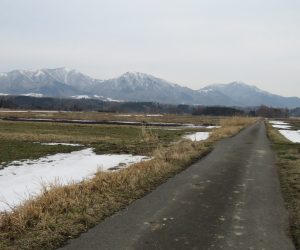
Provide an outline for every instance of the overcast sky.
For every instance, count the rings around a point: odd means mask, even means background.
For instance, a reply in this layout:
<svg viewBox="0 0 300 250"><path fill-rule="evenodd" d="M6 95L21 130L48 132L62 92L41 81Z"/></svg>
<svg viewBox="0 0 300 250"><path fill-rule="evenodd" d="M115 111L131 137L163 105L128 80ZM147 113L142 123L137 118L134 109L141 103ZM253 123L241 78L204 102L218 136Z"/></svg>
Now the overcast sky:
<svg viewBox="0 0 300 250"><path fill-rule="evenodd" d="M0 72L19 69L67 67L76 69L90 76L103 79L115 77L127 71L137 71L151 74L194 89L198 89L212 83L225 83L237 80L260 87L271 92L287 96L300 96L300 0L294 0L0 0Z"/></svg>

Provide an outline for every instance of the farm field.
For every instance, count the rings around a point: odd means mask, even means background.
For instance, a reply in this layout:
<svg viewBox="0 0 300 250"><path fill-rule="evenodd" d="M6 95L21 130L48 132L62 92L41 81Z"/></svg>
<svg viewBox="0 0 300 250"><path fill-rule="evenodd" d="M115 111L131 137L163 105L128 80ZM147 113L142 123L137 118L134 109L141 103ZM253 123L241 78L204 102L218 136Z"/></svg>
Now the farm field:
<svg viewBox="0 0 300 250"><path fill-rule="evenodd" d="M164 115L160 116L120 115L116 119L116 114L90 113L74 113L24 112L1 112L2 119L16 113L18 117L37 118L45 117L82 120L91 119L100 121L105 119L114 120L155 122L166 123L182 123L182 126L141 126L65 123L22 121L14 121L0 120L0 127L1 153L0 159L2 171L6 171L11 168L14 162L18 161L15 167L19 169L23 166L30 168L43 161L49 160L49 157L64 154L60 161L72 154L84 152L93 157L105 156L124 157L113 166L106 167L111 171L99 171L94 167L94 173L89 172L89 178L78 179L64 187L60 181L44 187L36 197L30 199L20 206L12 207L9 212L1 214L1 230L0 237L2 246L26 246L30 249L46 244L49 249L59 245L68 237L73 237L134 200L148 192L156 186L183 169L210 151L214 142L222 138L233 135L255 120L246 118L226 118ZM86 165L81 161L77 160L79 164ZM136 161L127 157L136 157ZM76 165L76 160L71 163ZM53 225L49 228L46 224ZM197 133L195 137L190 135Z"/></svg>
<svg viewBox="0 0 300 250"><path fill-rule="evenodd" d="M277 154L278 158L278 163L281 186L285 201L289 213L290 219L291 231L297 249L300 248L300 153L300 119L281 119L269 121L268 128L268 133L270 138L273 143L273 147Z"/></svg>
<svg viewBox="0 0 300 250"><path fill-rule="evenodd" d="M43 151L47 154L49 148L59 151L64 148L69 150L75 148L67 145L47 146L35 143L38 142L52 142L75 143L87 146L92 146L100 153L137 153L150 154L156 145L158 141L165 145L177 139L188 131L192 131L193 129L174 130L160 129L155 129L155 134L158 138L146 139L146 134L154 133L154 129L150 129L142 127L130 126L106 125L75 124L59 123L20 122L19 122L0 121L0 139L16 145L15 148L19 148L22 143L28 152L28 158L33 150L30 149L34 148ZM1 161L7 161L10 156L5 156ZM5 151L3 144L1 150ZM19 159L24 156L21 156L16 158ZM13 153L19 154L18 151ZM2 154L0 157L4 157Z"/></svg>
<svg viewBox="0 0 300 250"><path fill-rule="evenodd" d="M1 188L7 186L12 187L4 192L2 190L0 210L7 208L20 200L19 196L23 197L39 191L38 183L45 184L57 181L67 184L67 180L78 181L85 177L90 176L97 172L97 168L104 170L116 170L131 163L147 159L153 154L153 150L159 147L166 147L171 143L180 139L184 135L188 133L194 133L195 129L180 128L164 128L156 127L147 128L143 126L98 125L84 124L25 122L0 121L0 137L2 141L0 149L2 153L0 157L0 168L8 168L2 171L0 178ZM205 133L207 137L210 129L204 128L196 129L196 133ZM18 187L14 184L17 180L19 182ZM199 132L200 129L205 132ZM23 181L23 185L19 184Z"/></svg>
<svg viewBox="0 0 300 250"><path fill-rule="evenodd" d="M145 126L116 125L52 123L32 122L19 122L0 120L0 138L1 142L0 147L1 152L0 159L2 167L8 162L15 160L28 159L35 159L49 154L62 153L67 153L88 146L94 148L95 153L118 153L151 155L152 151L159 146L166 146L188 133L203 131L210 131L204 126L211 125L219 125L219 119L206 117L207 118L188 116L177 116L172 115L160 116L110 114L94 112L85 113L81 112L29 112L25 111L19 112L13 112L1 111L0 116L2 118L14 116L25 118L53 118L64 119L89 120L93 119L99 121L105 120L140 121L172 123L175 121L178 123L187 124L192 122L196 125L202 125L203 128L184 127L180 128L170 127L163 127L148 128ZM81 146L75 148L69 145L44 145L40 143L50 143L48 142L61 143L70 143L81 144Z"/></svg>
<svg viewBox="0 0 300 250"><path fill-rule="evenodd" d="M92 111L90 112L77 112L55 111L51 111L17 110L12 111L10 110L0 109L0 117L1 119L9 117L24 118L33 118L56 119L83 120L108 121L124 121L147 122L157 122L180 123L191 123L205 125L214 124L218 123L219 119L218 117L197 116L187 115L160 114L151 113L147 114L141 113L130 114L124 113L109 113Z"/></svg>

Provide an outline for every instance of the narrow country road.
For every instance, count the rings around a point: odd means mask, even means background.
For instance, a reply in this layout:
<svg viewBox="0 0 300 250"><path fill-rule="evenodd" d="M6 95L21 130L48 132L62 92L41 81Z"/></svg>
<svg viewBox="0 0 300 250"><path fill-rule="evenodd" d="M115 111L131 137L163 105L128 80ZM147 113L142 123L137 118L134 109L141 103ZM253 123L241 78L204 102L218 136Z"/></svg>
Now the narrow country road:
<svg viewBox="0 0 300 250"><path fill-rule="evenodd" d="M166 250L175 249L235 249L284 250L295 249L288 235L288 227L287 214L284 208L275 163L275 158L266 135L266 129L262 121L246 129L236 136L219 142L213 152L184 171L168 181L143 198L133 203L124 210L106 220L77 239L72 240L62 249L83 250L97 249L106 250L133 249L162 249Z"/></svg>

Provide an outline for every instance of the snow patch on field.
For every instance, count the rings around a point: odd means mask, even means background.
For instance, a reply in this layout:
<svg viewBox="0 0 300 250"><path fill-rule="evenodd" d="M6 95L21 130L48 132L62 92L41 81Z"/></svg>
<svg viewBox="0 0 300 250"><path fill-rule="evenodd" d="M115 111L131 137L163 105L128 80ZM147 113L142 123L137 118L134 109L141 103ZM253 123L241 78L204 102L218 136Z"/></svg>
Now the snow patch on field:
<svg viewBox="0 0 300 250"><path fill-rule="evenodd" d="M290 130L279 130L280 133L286 138L292 142L296 143L300 143L300 130L296 131Z"/></svg>
<svg viewBox="0 0 300 250"><path fill-rule="evenodd" d="M114 116L121 117L131 117L133 115L129 114L119 114Z"/></svg>
<svg viewBox="0 0 300 250"><path fill-rule="evenodd" d="M272 127L282 129L289 129L292 127L289 125L274 125L273 123Z"/></svg>
<svg viewBox="0 0 300 250"><path fill-rule="evenodd" d="M150 117L161 117L164 115L160 114L148 114L145 116Z"/></svg>
<svg viewBox="0 0 300 250"><path fill-rule="evenodd" d="M278 121L272 120L268 122L275 125L289 125L289 123L281 121Z"/></svg>
<svg viewBox="0 0 300 250"><path fill-rule="evenodd" d="M290 129L291 127L289 123L282 121L278 121L272 120L274 121L270 121L268 122L272 124L272 127L280 129Z"/></svg>
<svg viewBox="0 0 300 250"><path fill-rule="evenodd" d="M273 125L271 126L280 129L278 130L285 138L294 143L300 143L300 130L290 130L292 126L289 123L281 121L271 121L269 122Z"/></svg>
<svg viewBox="0 0 300 250"><path fill-rule="evenodd" d="M85 179L92 178L97 171L114 170L127 167L132 164L150 159L144 156L136 156L124 154L122 155L98 155L94 153L92 148L88 148L81 150L68 153L61 153L50 156L40 158L36 160L16 161L11 162L9 165L0 171L0 211L10 210L10 208L21 203L28 198L34 197L40 194L43 185L47 185L59 182L59 184L65 185L74 182L79 182Z"/></svg>
<svg viewBox="0 0 300 250"><path fill-rule="evenodd" d="M211 125L207 126L203 125L187 124L184 124L183 127L186 128L199 128L212 129L219 128L222 126Z"/></svg>
<svg viewBox="0 0 300 250"><path fill-rule="evenodd" d="M214 129L221 128L221 126L217 126L213 125L209 126L199 125L195 125L191 124L189 125L182 126L172 127L167 127L161 128L159 129L171 130L175 130L192 129Z"/></svg>
<svg viewBox="0 0 300 250"><path fill-rule="evenodd" d="M210 133L208 132L195 132L197 133L186 135L185 134L184 138L187 139L194 141L198 141L207 140L209 137Z"/></svg>
<svg viewBox="0 0 300 250"><path fill-rule="evenodd" d="M221 126L211 125L212 126L208 126L205 128L210 129L214 129L221 128Z"/></svg>

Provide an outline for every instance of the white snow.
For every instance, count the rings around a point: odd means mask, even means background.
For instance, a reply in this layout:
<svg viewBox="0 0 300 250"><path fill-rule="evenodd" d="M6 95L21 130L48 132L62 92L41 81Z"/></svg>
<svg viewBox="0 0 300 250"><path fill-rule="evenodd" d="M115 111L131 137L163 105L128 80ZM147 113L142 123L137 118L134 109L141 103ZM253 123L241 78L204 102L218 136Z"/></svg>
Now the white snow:
<svg viewBox="0 0 300 250"><path fill-rule="evenodd" d="M123 100L119 100L113 99L109 97L105 98L108 100L106 101L115 102L125 102Z"/></svg>
<svg viewBox="0 0 300 250"><path fill-rule="evenodd" d="M272 124L272 128L273 127L280 129L278 131L287 139L294 143L300 143L300 130L290 130L292 126L289 123L281 121L270 121L268 122Z"/></svg>
<svg viewBox="0 0 300 250"><path fill-rule="evenodd" d="M145 116L150 117L161 117L164 115L160 114L148 114Z"/></svg>
<svg viewBox="0 0 300 250"><path fill-rule="evenodd" d="M103 98L103 96L95 95L92 96L95 98Z"/></svg>
<svg viewBox="0 0 300 250"><path fill-rule="evenodd" d="M208 92L212 92L215 90L211 89L201 89L199 90L198 91L198 92L206 94L210 93Z"/></svg>
<svg viewBox="0 0 300 250"><path fill-rule="evenodd" d="M116 115L114 116L123 117L131 117L133 115L129 114L118 114L120 115Z"/></svg>
<svg viewBox="0 0 300 250"><path fill-rule="evenodd" d="M10 94L0 93L0 96L8 96Z"/></svg>
<svg viewBox="0 0 300 250"><path fill-rule="evenodd" d="M205 127L208 129L212 129L221 128L221 126L213 125Z"/></svg>
<svg viewBox="0 0 300 250"><path fill-rule="evenodd" d="M209 137L210 133L208 132L195 132L197 133L186 135L185 134L184 138L187 139L194 141L198 141L207 140Z"/></svg>
<svg viewBox="0 0 300 250"><path fill-rule="evenodd" d="M300 130L297 131L293 130L279 130L280 133L286 138L292 142L296 143L300 143Z"/></svg>
<svg viewBox="0 0 300 250"><path fill-rule="evenodd" d="M183 126L181 127L186 128L206 128L206 126L202 125L188 124L183 124Z"/></svg>
<svg viewBox="0 0 300 250"><path fill-rule="evenodd" d="M201 125L189 124L183 124L183 128L204 128L209 129L220 128L221 126L212 125L208 126Z"/></svg>
<svg viewBox="0 0 300 250"><path fill-rule="evenodd" d="M220 126L213 125L209 126L200 125L186 124L182 125L184 126L176 126L172 127L164 126L166 127L161 127L158 129L171 130L175 130L192 129L216 129L222 127Z"/></svg>
<svg viewBox="0 0 300 250"><path fill-rule="evenodd" d="M42 186L57 183L64 185L74 182L78 182L93 177L98 170L108 170L113 167L118 167L122 168L141 161L150 159L144 156L122 155L96 155L91 148L81 150L68 153L61 153L54 155L40 158L36 160L16 161L12 162L6 167L0 171L0 211L9 211L11 207L20 204L26 199L37 196L41 192Z"/></svg>
<svg viewBox="0 0 300 250"><path fill-rule="evenodd" d="M25 94L20 94L23 96L37 97L43 97L43 94L39 93L27 93Z"/></svg>
<svg viewBox="0 0 300 250"><path fill-rule="evenodd" d="M289 124L289 123L282 121L277 121L273 120L268 122L272 124L272 127L280 129L290 129L291 127Z"/></svg>
<svg viewBox="0 0 300 250"><path fill-rule="evenodd" d="M290 125L286 122L280 121L271 120L271 121L268 122L275 125Z"/></svg>
<svg viewBox="0 0 300 250"><path fill-rule="evenodd" d="M91 98L87 95L75 95L73 96L72 97L72 98L79 99L89 99Z"/></svg>
<svg viewBox="0 0 300 250"><path fill-rule="evenodd" d="M289 125L279 125L273 124L272 127L282 129L289 129L292 127Z"/></svg>
<svg viewBox="0 0 300 250"><path fill-rule="evenodd" d="M45 74L41 69L40 71L39 69L35 71L34 74L35 77L42 75L46 75Z"/></svg>

